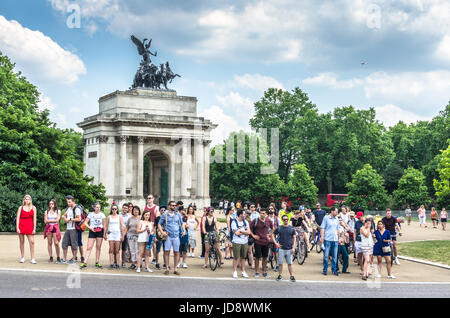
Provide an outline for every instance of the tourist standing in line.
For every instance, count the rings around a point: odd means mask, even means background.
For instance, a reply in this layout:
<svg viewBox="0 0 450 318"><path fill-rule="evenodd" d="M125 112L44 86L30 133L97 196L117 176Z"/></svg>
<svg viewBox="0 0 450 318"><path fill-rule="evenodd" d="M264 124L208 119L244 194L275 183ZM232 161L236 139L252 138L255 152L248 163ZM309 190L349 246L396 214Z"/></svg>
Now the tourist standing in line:
<svg viewBox="0 0 450 318"><path fill-rule="evenodd" d="M88 260L90 256L92 250L95 242L96 248L96 255L95 268L102 268L102 265L100 263L101 248L103 240L104 234L105 220L106 218L103 212L101 212L101 207L100 203L94 203L94 212L90 212L87 217L86 222L87 229L89 229L88 242L85 261L80 266L81 269L87 267Z"/></svg>
<svg viewBox="0 0 450 318"><path fill-rule="evenodd" d="M373 248L374 244L371 229L371 220L367 218L364 222L364 227L360 228L361 236L361 247L364 258L363 272L362 279L366 281L369 276L369 272L370 260L373 253Z"/></svg>
<svg viewBox="0 0 450 318"><path fill-rule="evenodd" d="M253 234L252 237L249 241L248 244L248 258L250 259L251 263L251 269L255 269L254 250L254 243ZM256 211L256 207L255 204L251 204L250 207L250 211L248 215L248 222L251 223L260 217L260 214Z"/></svg>
<svg viewBox="0 0 450 318"><path fill-rule="evenodd" d="M231 229L231 236L233 251L233 269L234 267L233 277L236 278L238 277L237 272L237 267L239 262L240 262L242 274L242 277L249 278L245 270L245 259L247 255L248 251L248 237L250 233L249 225L245 219L245 213L242 209L237 211L237 218L232 219L230 227Z"/></svg>
<svg viewBox="0 0 450 318"><path fill-rule="evenodd" d="M421 205L419 209L417 211L419 219L419 226L422 227L422 223L426 229L427 228L426 221L426 211L424 207L424 205Z"/></svg>
<svg viewBox="0 0 450 318"><path fill-rule="evenodd" d="M363 257L363 253L361 247L361 237L360 230L364 225L364 213L360 211L356 213L356 220L354 229L355 245L355 251L356 257L355 261L360 267L361 275L363 275L363 260L362 262Z"/></svg>
<svg viewBox="0 0 450 318"><path fill-rule="evenodd" d="M53 248L53 242L54 244L57 257L56 263L59 264L61 260L60 257L60 248L59 244L61 240L61 235L60 231L59 224L61 213L57 206L56 200L52 199L49 203L49 209L45 211L44 216L45 227L44 230L44 239L47 238L48 244L49 259L49 263L53 263L53 258L52 254Z"/></svg>
<svg viewBox="0 0 450 318"><path fill-rule="evenodd" d="M200 256L198 257L200 258L204 258L205 256L205 235L203 227L201 225L200 229L201 233L201 237L202 251ZM201 217L200 224L203 224L204 219L208 213L208 209L209 208L205 207L203 209L203 214Z"/></svg>
<svg viewBox="0 0 450 318"><path fill-rule="evenodd" d="M159 256L160 251L161 253L161 248L163 248L163 254L164 252L164 241L159 239L157 235L155 238L155 244L156 248L154 257L155 261L155 268L160 271ZM159 211L156 215L154 223L155 230L157 228L162 215L167 212L167 207L165 206L159 206ZM163 257L164 259L164 254Z"/></svg>
<svg viewBox="0 0 450 318"><path fill-rule="evenodd" d="M130 254L130 259L131 263L132 263L128 269L132 270L136 269L136 265L139 254L138 238L137 227L140 221L140 208L136 205L132 210L132 216L128 220L126 226L126 230L125 232L127 236L128 243Z"/></svg>
<svg viewBox="0 0 450 318"><path fill-rule="evenodd" d="M64 234L62 242L63 256L61 263L73 264L76 262L78 246L78 235L77 231L75 227L75 222L81 222L81 216L82 210L77 206L76 206L74 197L70 195L66 196L66 201L68 206L66 210L64 215L62 216L63 220L66 224L66 230ZM73 256L71 260L67 261L67 256L68 246L71 246Z"/></svg>
<svg viewBox="0 0 450 318"><path fill-rule="evenodd" d="M228 234L229 239L230 237L230 241L227 240L227 243L225 251L225 259L228 260L232 258L233 256L232 242L231 240L232 234L231 227L231 223L236 217L237 219L237 214L235 208L233 207L229 207L225 212L227 224Z"/></svg>
<svg viewBox="0 0 450 318"><path fill-rule="evenodd" d="M182 267L183 268L188 268L186 261L187 261L187 256L189 241L189 233L187 229L186 234L186 235L180 237L180 260L177 266L178 268ZM179 209L179 211L181 215L182 222L185 226L185 228L187 227L188 215L187 217L186 211L182 205Z"/></svg>
<svg viewBox="0 0 450 318"><path fill-rule="evenodd" d="M407 205L407 208L405 210L405 215L407 219L408 225L409 226L411 222L411 218L412 212L410 206L411 205Z"/></svg>
<svg viewBox="0 0 450 318"><path fill-rule="evenodd" d="M394 257L394 262L398 265L400 265L400 263L397 256L397 230L400 237L402 234L399 227L397 218L393 217L390 209L386 209L386 215L382 220L383 223L386 229L390 232L391 240L393 241L394 253L395 259Z"/></svg>
<svg viewBox="0 0 450 318"><path fill-rule="evenodd" d="M122 217L118 213L118 205L112 205L110 214L107 219L104 232L104 239L109 241L109 245L110 265L109 269L119 269L120 257L120 244L123 240L123 235L121 230L123 227Z"/></svg>
<svg viewBox="0 0 450 318"><path fill-rule="evenodd" d="M267 217L267 213L266 209L261 209L260 216L256 219L252 221L250 225L251 234L255 240L254 248L255 246L255 259L256 257L255 266L255 278L259 277L258 271L261 258L262 258L262 265L261 267L262 275L265 279L269 277L266 271L267 269L267 260L269 249L269 230L273 230L273 223Z"/></svg>
<svg viewBox="0 0 450 318"><path fill-rule="evenodd" d="M219 205L219 212L222 213L223 213L223 204L224 204L223 200L224 199L220 200Z"/></svg>
<svg viewBox="0 0 450 318"><path fill-rule="evenodd" d="M347 270L348 268L348 260L349 258L347 249L346 245L348 236L344 235L347 234L350 230L350 229L349 225L345 222L344 221L341 216L338 216L339 224L340 224L340 228L338 240L338 260L340 255L342 255L342 273L345 274L349 274L351 273ZM337 271L339 274L339 262L336 263L337 267Z"/></svg>
<svg viewBox="0 0 450 318"><path fill-rule="evenodd" d="M290 281L295 283L295 278L293 274L292 263L292 257L295 252L296 240L296 232L294 228L289 225L289 217L286 215L282 215L282 224L273 231L272 236L272 240L278 249L278 258L279 274L276 280L281 281L282 280L283 264L285 259L288 266L288 270L290 275ZM278 236L278 243L275 237Z"/></svg>
<svg viewBox="0 0 450 318"><path fill-rule="evenodd" d="M146 205L143 212L148 211L150 212L150 220L151 222L155 222L156 217L160 215L159 206L154 203L154 196L150 193L147 197ZM153 257L152 264L156 264L157 262L155 257L156 253L156 241L153 247Z"/></svg>
<svg viewBox="0 0 450 318"><path fill-rule="evenodd" d="M433 228L437 229L438 221L438 216L439 218L437 210L433 207L431 209L430 217L432 221L433 225Z"/></svg>
<svg viewBox="0 0 450 318"><path fill-rule="evenodd" d="M194 251L196 246L196 232L199 226L199 222L197 216L196 218L195 212L193 206L189 206L187 212L187 224L189 239L188 254L187 256L192 258L196 255L194 255Z"/></svg>
<svg viewBox="0 0 450 318"><path fill-rule="evenodd" d="M217 225L217 220L214 216L214 208L209 206L209 210L207 216L203 220L202 225L201 225L205 234L205 255L204 260L205 260L203 268L207 268L207 264L209 255L209 252L211 248L210 243L208 239L212 235L214 239L214 245L218 252L218 255L220 260L220 264L223 265L222 255L220 250L219 243L217 238L218 234Z"/></svg>
<svg viewBox="0 0 450 318"><path fill-rule="evenodd" d="M141 219L137 226L136 233L138 234L138 238L139 254L137 260L137 267L136 272L140 274L141 268L141 264L143 256L145 260L146 272L153 272L149 267L149 258L150 250L146 248L150 235L155 233L155 230L153 224L150 220L151 215L150 211L143 211Z"/></svg>
<svg viewBox="0 0 450 318"><path fill-rule="evenodd" d="M170 250L173 249L174 255L174 275L180 275L177 270L177 265L179 261L180 233L184 236L185 234L185 226L182 222L181 215L176 210L175 212L176 206L175 201L170 201L168 205L168 210L161 218L158 225L161 232L163 232L166 238L167 238L164 245L164 257L166 268L164 274L167 275L169 274L169 262Z"/></svg>
<svg viewBox="0 0 450 318"><path fill-rule="evenodd" d="M273 244L273 247L272 247L275 260L278 260L278 249L272 240L272 233L280 224L278 217L275 214L275 204L271 203L269 206L268 210L268 214L267 218L272 222L272 229L269 230L270 245L271 244ZM277 264L275 271L278 271L279 268Z"/></svg>
<svg viewBox="0 0 450 318"><path fill-rule="evenodd" d="M386 229L384 224L381 220L377 224L377 230L373 233L375 234L376 242L373 248L373 255L378 257L377 258L378 273L376 276L377 278L381 278L382 266L382 261L384 257L387 269L388 277L393 279L397 278L391 273L391 256L390 258L391 253L390 248L391 236L390 231Z"/></svg>
<svg viewBox="0 0 450 318"><path fill-rule="evenodd" d="M36 207L32 203L32 199L30 195L25 195L22 204L18 209L16 216L16 231L19 235L20 251L21 255L20 264L25 262L24 254L25 236L27 237L30 249L31 259L31 264L36 264L34 248L35 243L34 236L36 232L37 215L37 211Z"/></svg>
<svg viewBox="0 0 450 318"><path fill-rule="evenodd" d="M122 207L122 211L121 215L123 224L122 233L123 241L121 245L122 253L122 268L126 268L126 262L130 262L129 256L130 256L128 240L128 238L126 234L126 226L130 217L131 217L131 210L130 212L128 206L125 202Z"/></svg>
<svg viewBox="0 0 450 318"><path fill-rule="evenodd" d="M321 223L321 230L320 243L324 244L323 269L323 275L327 275L328 263L328 258L331 253L332 259L332 271L333 275L338 276L337 267L338 238L340 233L340 225L337 216L338 211L336 207L332 207L330 210L330 215L324 217Z"/></svg>
<svg viewBox="0 0 450 318"><path fill-rule="evenodd" d="M446 227L448 216L448 214L445 208L442 208L442 209L440 213L441 222L442 228L445 232L446 229Z"/></svg>

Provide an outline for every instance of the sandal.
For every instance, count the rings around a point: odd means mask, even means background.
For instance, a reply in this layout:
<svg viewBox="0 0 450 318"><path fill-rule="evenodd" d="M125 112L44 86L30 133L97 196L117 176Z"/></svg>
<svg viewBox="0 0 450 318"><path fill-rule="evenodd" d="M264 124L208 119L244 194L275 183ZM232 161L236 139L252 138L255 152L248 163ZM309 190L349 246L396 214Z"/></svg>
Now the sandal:
<svg viewBox="0 0 450 318"><path fill-rule="evenodd" d="M207 265L203 265L202 268L205 269L209 266Z"/></svg>
<svg viewBox="0 0 450 318"><path fill-rule="evenodd" d="M178 271L174 271L174 274L179 276L180 274Z"/></svg>
<svg viewBox="0 0 450 318"><path fill-rule="evenodd" d="M170 274L169 273L169 271L167 270L163 273L166 275Z"/></svg>

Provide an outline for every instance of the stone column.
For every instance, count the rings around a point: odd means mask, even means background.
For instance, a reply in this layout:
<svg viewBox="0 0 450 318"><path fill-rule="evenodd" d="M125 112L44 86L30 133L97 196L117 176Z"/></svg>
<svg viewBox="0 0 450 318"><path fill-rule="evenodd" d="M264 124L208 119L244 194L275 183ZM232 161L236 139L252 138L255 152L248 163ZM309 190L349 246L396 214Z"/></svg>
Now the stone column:
<svg viewBox="0 0 450 318"><path fill-rule="evenodd" d="M126 195L126 173L127 175L126 167L127 151L126 153L127 140L127 136L121 136L119 137L120 145L120 163L119 184L119 196L121 197Z"/></svg>
<svg viewBox="0 0 450 318"><path fill-rule="evenodd" d="M96 140L99 144L98 163L98 169L99 169L97 182L102 184L105 185L106 191L106 195L111 195L115 192L114 188L109 188L108 184L106 182L106 176L108 172L107 169L108 171L106 164L106 153L107 151L106 146L109 137L105 136L98 136Z"/></svg>
<svg viewBox="0 0 450 318"><path fill-rule="evenodd" d="M87 149L87 141L84 137L82 141L83 143L83 158L84 164L85 162L83 174L86 175L86 171L87 163L88 161L86 147Z"/></svg>
<svg viewBox="0 0 450 318"><path fill-rule="evenodd" d="M204 155L204 150L203 141L201 140L197 140L196 143L195 147L196 151L196 159L197 181L197 198L202 200L204 196L204 164L205 160Z"/></svg>
<svg viewBox="0 0 450 318"><path fill-rule="evenodd" d="M210 140L203 142L204 148L203 147L204 155L204 170L203 168L204 174L204 185L203 190L204 196L203 194L205 204L210 204L209 182L210 162L210 145L211 141Z"/></svg>
<svg viewBox="0 0 450 318"><path fill-rule="evenodd" d="M137 137L138 148L137 161L138 159L137 168L137 195L139 198L143 197L143 187L144 179L143 181L144 175L144 165L143 167L144 161L144 155L143 151L144 143L144 137Z"/></svg>
<svg viewBox="0 0 450 318"><path fill-rule="evenodd" d="M191 163L191 140L189 139L183 139L182 142L182 146L181 169L181 189L180 196L184 199L188 198L188 193L187 188L190 188L190 183L191 174L189 170L189 167Z"/></svg>

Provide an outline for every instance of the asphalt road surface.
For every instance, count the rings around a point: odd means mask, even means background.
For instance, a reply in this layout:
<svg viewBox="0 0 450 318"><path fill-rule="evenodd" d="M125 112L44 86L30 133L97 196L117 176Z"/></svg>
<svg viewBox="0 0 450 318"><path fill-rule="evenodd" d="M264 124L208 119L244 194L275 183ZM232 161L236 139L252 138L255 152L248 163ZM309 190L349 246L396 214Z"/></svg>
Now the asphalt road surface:
<svg viewBox="0 0 450 318"><path fill-rule="evenodd" d="M302 298L314 297L320 298L349 297L369 298L404 297L413 298L417 297L450 298L450 283L410 283L392 282L379 284L372 282L368 284L364 282L345 283L335 282L312 282L300 281L293 283L286 281L277 282L273 279L268 280L242 279L237 280L229 279L204 279L194 278L149 276L129 275L96 275L85 273L53 273L38 271L33 272L25 271L6 271L0 270L0 297L28 298L39 297L77 297L104 297L139 298L143 297L208 298L218 297L225 298L266 298L270 297L285 298L297 297Z"/></svg>

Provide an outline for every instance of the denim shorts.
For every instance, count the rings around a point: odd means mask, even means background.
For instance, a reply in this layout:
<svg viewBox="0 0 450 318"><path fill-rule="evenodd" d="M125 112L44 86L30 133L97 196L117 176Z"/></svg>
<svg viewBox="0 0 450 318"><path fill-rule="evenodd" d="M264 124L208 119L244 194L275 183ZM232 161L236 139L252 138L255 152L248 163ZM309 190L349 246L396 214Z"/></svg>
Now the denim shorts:
<svg viewBox="0 0 450 318"><path fill-rule="evenodd" d="M171 238L172 237L167 237L167 238L164 245L164 251L170 251L173 246L173 252L179 252L180 242L180 241L179 237Z"/></svg>
<svg viewBox="0 0 450 318"><path fill-rule="evenodd" d="M285 250L280 248L278 252L278 264L281 265L283 264L284 259L286 259L286 263L289 265L293 264L292 263L292 250Z"/></svg>

